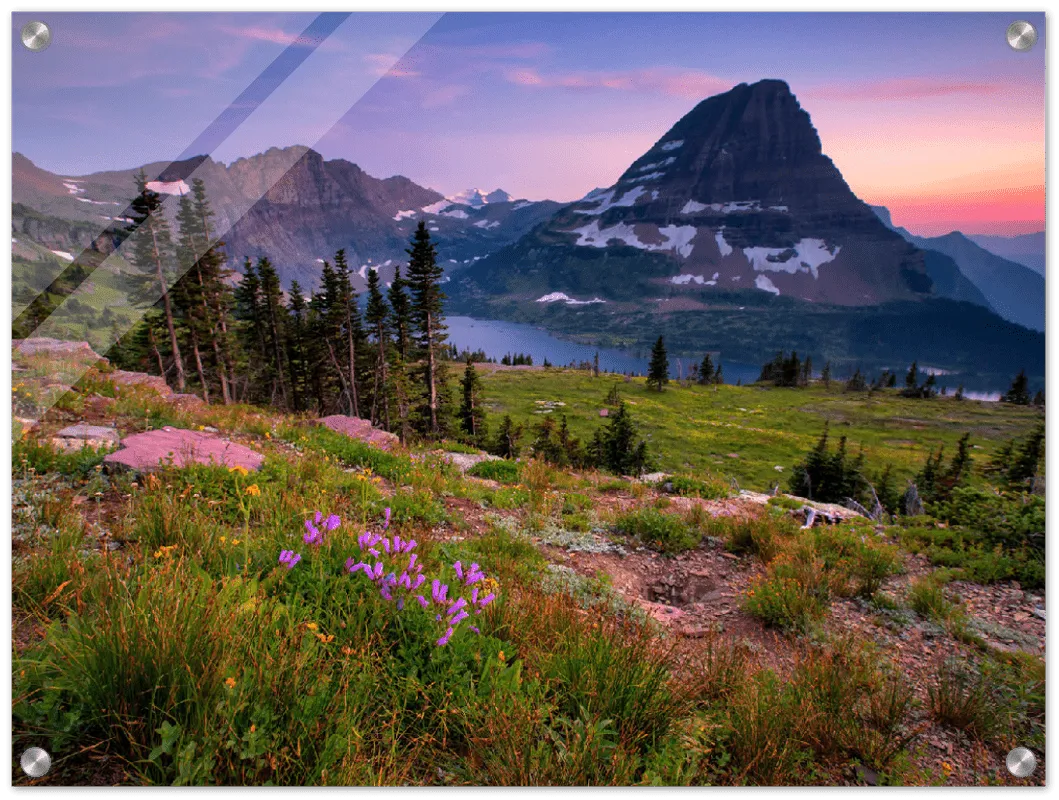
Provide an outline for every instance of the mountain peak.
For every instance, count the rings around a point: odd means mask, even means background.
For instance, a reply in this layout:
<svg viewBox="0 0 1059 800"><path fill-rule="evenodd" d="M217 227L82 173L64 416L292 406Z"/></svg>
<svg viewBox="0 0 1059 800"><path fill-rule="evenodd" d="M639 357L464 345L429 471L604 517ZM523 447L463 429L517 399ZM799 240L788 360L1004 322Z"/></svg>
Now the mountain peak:
<svg viewBox="0 0 1059 800"><path fill-rule="evenodd" d="M507 202L511 200L511 196L505 191L498 189L488 193L483 193L479 188L470 188L450 197L446 198L452 202L477 208L490 203Z"/></svg>

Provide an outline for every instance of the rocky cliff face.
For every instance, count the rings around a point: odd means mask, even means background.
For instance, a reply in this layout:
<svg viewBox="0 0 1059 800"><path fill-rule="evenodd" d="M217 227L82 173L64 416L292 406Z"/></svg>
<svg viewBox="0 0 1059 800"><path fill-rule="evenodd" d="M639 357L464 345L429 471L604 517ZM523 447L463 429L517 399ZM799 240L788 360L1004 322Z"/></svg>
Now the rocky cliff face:
<svg viewBox="0 0 1059 800"><path fill-rule="evenodd" d="M463 285L490 293L545 294L556 290L593 291L603 299L647 291L751 288L809 300L858 305L927 296L932 288L922 253L881 223L870 208L855 196L827 156L808 115L783 81L769 80L741 86L701 102L623 173L617 182L563 209L545 226L469 270Z"/></svg>
<svg viewBox="0 0 1059 800"><path fill-rule="evenodd" d="M364 288L367 270L379 268L385 282L391 279L395 265L407 261L405 250L418 220L426 220L436 241L443 265L455 271L510 243L553 214L559 203L513 200L501 190L483 194L474 189L450 200L400 175L379 180L345 159L327 160L307 147L276 148L226 165L203 156L172 164L158 163L143 165L152 189L170 197L166 207L175 215L177 195L188 192L193 178L203 179L232 263L238 267L248 257L268 256L277 267L285 287L296 279L306 288L315 287L322 262L343 247L354 270L356 288ZM18 153L14 157L14 199L30 211L42 211L52 217L78 223L79 241L92 242L91 228L123 227L125 210L135 188L135 176L140 168L97 173L80 177L59 176L40 169Z"/></svg>

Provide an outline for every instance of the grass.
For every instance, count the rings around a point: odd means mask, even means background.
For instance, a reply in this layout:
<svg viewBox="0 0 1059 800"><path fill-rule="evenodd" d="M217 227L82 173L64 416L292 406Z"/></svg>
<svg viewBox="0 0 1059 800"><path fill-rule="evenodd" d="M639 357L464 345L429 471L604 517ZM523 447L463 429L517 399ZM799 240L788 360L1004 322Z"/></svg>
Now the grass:
<svg viewBox="0 0 1059 800"><path fill-rule="evenodd" d="M636 382L621 387L643 427L670 426L654 443L677 442L669 488L558 470L538 460L479 464L501 487L469 481L429 450L373 448L294 417L246 407L172 408L141 390L117 391L111 410L125 431L166 423L238 434L266 456L262 469L247 476L219 467L168 468L144 477L110 475L100 468L101 453L61 454L26 437L13 446L13 607L19 635L14 649L13 744L105 752L138 783L202 785L740 785L833 783L859 763L878 772L882 783L923 783L911 753L918 719L910 685L884 655L865 642L827 636L819 624L837 599L850 597L879 613L901 610L887 581L902 568L900 551L864 522L801 530L782 501L758 508L734 501L740 516L713 516L721 503L675 500L673 494L713 501L733 495L729 481L777 480L775 447L802 454L817 438L818 413L851 415L851 428L871 433L881 423L841 394L727 387L644 395ZM777 629L794 662L781 674L761 665L753 640L710 632L703 642L675 638L614 587L611 575L578 562L621 558L627 550L607 537L606 526L667 555L683 554L711 536L742 557L737 564L760 574L743 600L746 611ZM1016 741L1044 747L1044 664L1039 658L978 648L970 678L939 672L925 709L933 719L1001 749ZM439 622L415 601L399 612L367 577L346 565L363 531L380 531L388 507L389 533L413 540L425 574L458 588L456 565L480 564L495 601L441 648ZM957 525L942 529L925 517L896 532L902 545L963 554L989 537L1012 542L1035 527L1040 509L1029 499L998 523L988 495ZM960 641L970 641L976 629L944 587L945 577L966 577L971 558L910 586L907 602L921 615L941 622ZM572 425L602 401L607 381L576 376L588 400L564 394ZM318 547L302 539L316 509L342 518ZM56 779L87 783L96 762L57 763ZM1021 409L990 409L997 437L1023 424ZM914 434L891 429L889 436L950 436L940 416ZM577 568L547 562L537 541L565 551ZM555 396L536 392L539 372L527 371L526 403ZM722 456L723 469L694 453L705 442ZM289 571L277 561L282 550L296 550L303 559ZM731 447L730 435L749 436L765 450ZM574 379L557 369L544 375L559 388ZM103 372L83 386L107 394ZM914 407L974 415L929 404ZM783 409L781 400L813 411Z"/></svg>
<svg viewBox="0 0 1059 800"><path fill-rule="evenodd" d="M738 482L741 487L764 491L777 482L785 486L791 468L817 443L825 420L830 420L832 435L847 435L853 448L863 447L868 468L880 470L891 462L899 484L919 470L929 450L943 444L950 455L962 433L971 431L974 463L984 463L1004 440L1027 434L1040 419L1039 410L941 397L926 401L901 398L893 391L847 394L836 381L831 388L788 389L756 386L682 387L672 383L663 393L648 391L640 377L625 384L620 377L607 375L597 378L573 369L516 371L482 371L484 394L491 417L506 414L529 428L540 419L533 414L538 400L563 400L572 434L587 442L601 421L598 415L610 386L617 384L661 469L679 474L690 472Z"/></svg>
<svg viewBox="0 0 1059 800"><path fill-rule="evenodd" d="M514 462L505 460L487 460L475 464L467 473L471 476L510 484L518 483L520 476L520 465Z"/></svg>

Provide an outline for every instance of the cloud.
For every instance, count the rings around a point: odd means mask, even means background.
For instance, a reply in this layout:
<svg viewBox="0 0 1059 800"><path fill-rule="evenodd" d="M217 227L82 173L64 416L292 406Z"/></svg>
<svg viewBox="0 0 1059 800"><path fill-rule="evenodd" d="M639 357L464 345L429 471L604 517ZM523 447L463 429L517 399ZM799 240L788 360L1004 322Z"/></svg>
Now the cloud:
<svg viewBox="0 0 1059 800"><path fill-rule="evenodd" d="M831 84L815 88L808 93L818 98L856 100L914 100L956 95L994 95L1006 90L1001 83L986 81L960 80L941 77L923 76L844 84Z"/></svg>
<svg viewBox="0 0 1059 800"><path fill-rule="evenodd" d="M544 74L533 68L519 68L505 71L504 76L508 81L517 85L536 88L557 88L579 90L605 90L648 93L685 97L699 98L731 88L731 82L698 70L659 67L638 70L606 72L572 72Z"/></svg>
<svg viewBox="0 0 1059 800"><path fill-rule="evenodd" d="M368 63L373 74L381 77L404 78L420 77L421 73L412 66L410 62L402 63L400 54L384 53L366 54L362 59Z"/></svg>
<svg viewBox="0 0 1059 800"><path fill-rule="evenodd" d="M460 98L467 95L470 91L469 87L461 85L446 85L437 89L427 92L422 99L422 108L435 108L450 105Z"/></svg>

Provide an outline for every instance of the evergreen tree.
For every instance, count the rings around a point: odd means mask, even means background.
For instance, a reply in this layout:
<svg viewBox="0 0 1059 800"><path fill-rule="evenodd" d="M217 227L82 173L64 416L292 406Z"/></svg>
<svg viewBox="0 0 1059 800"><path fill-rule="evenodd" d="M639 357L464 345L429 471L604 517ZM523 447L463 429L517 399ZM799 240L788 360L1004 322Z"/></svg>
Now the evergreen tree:
<svg viewBox="0 0 1059 800"><path fill-rule="evenodd" d="M468 358L461 384L462 392L462 400L459 412L460 426L474 444L481 446L485 441L488 434L484 408L482 402L482 384L472 361Z"/></svg>
<svg viewBox="0 0 1059 800"><path fill-rule="evenodd" d="M905 382L905 392L918 392L918 366L916 361L913 361L906 375Z"/></svg>
<svg viewBox="0 0 1059 800"><path fill-rule="evenodd" d="M404 279L401 277L400 266L396 265L393 279L388 290L388 299L392 313L392 319L395 344L399 358L403 361L407 361L409 354L409 333L412 327L411 308Z"/></svg>
<svg viewBox="0 0 1059 800"><path fill-rule="evenodd" d="M1045 408L1045 398L1044 391L1039 389L1035 394L1032 403L1032 405L1038 408Z"/></svg>
<svg viewBox="0 0 1059 800"><path fill-rule="evenodd" d="M346 363L348 378L347 383L352 416L360 416L357 368L357 341L363 337L357 303L358 297L352 286L352 277L346 259L344 249L339 249L335 255L335 273L338 289L334 312L339 318L346 348Z"/></svg>
<svg viewBox="0 0 1059 800"><path fill-rule="evenodd" d="M1029 405L1030 401L1030 396L1028 390L1028 379L1024 370L1020 370L1019 374L1014 378L1008 391L1002 396L1001 401L1017 405Z"/></svg>
<svg viewBox="0 0 1059 800"><path fill-rule="evenodd" d="M519 454L519 442L523 434L523 425L514 423L509 414L505 414L498 429L496 441L494 445L493 452L503 458L512 459L517 458Z"/></svg>
<svg viewBox="0 0 1059 800"><path fill-rule="evenodd" d="M649 364L647 380L647 388L653 388L659 392L663 391L664 385L669 382L669 363L663 337L659 336L653 348Z"/></svg>
<svg viewBox="0 0 1059 800"><path fill-rule="evenodd" d="M961 402L964 398L964 388L963 384L960 384L957 389L954 395L954 399Z"/></svg>
<svg viewBox="0 0 1059 800"><path fill-rule="evenodd" d="M702 361L698 371L698 383L702 385L710 385L714 380L714 367L709 353L706 353Z"/></svg>
<svg viewBox="0 0 1059 800"><path fill-rule="evenodd" d="M721 385L726 381L724 381L722 365L719 361L714 372L713 381L714 385Z"/></svg>
<svg viewBox="0 0 1059 800"><path fill-rule="evenodd" d="M593 364L593 377L598 378L600 374L599 359L599 354L597 350L594 355Z"/></svg>
<svg viewBox="0 0 1059 800"><path fill-rule="evenodd" d="M821 375L821 380L825 388L829 388L831 381L831 363L829 359L824 366Z"/></svg>
<svg viewBox="0 0 1059 800"><path fill-rule="evenodd" d="M1027 489L1036 475L1044 453L1045 427L1042 423L1032 432L1014 454L1014 458L1006 473L1006 477L1009 487Z"/></svg>
<svg viewBox="0 0 1059 800"><path fill-rule="evenodd" d="M282 405L289 408L290 403L286 377L288 372L284 353L286 349L286 332L285 327L286 313L278 274L267 257L260 257L256 265L256 271L259 284L260 305L259 310L264 316L265 331L268 344L267 353L270 361L269 370L273 383L271 403L275 405L277 392Z"/></svg>
<svg viewBox="0 0 1059 800"><path fill-rule="evenodd" d="M845 387L846 391L863 391L868 387L865 379L859 368L857 368L852 376L848 380Z"/></svg>
<svg viewBox="0 0 1059 800"><path fill-rule="evenodd" d="M170 295L170 286L177 276L170 230L165 215L161 196L147 187L147 177L142 168L136 176L137 192L129 207L132 222L127 229L132 235L133 241L131 250L132 262L139 271L141 278L137 293L140 298L153 297L161 302L170 348L170 352L176 372L176 386L178 393L186 390L186 375L177 335L175 317Z"/></svg>
<svg viewBox="0 0 1059 800"><path fill-rule="evenodd" d="M376 340L376 352L371 412L372 424L378 424L380 411L386 428L390 427L388 398L387 393L388 384L386 347L388 336L389 309L380 288L380 280L377 270L369 269L367 278L368 300L365 312L365 320Z"/></svg>
<svg viewBox="0 0 1059 800"><path fill-rule="evenodd" d="M432 243L425 222L420 221L412 241L412 247L407 250L410 257L407 281L411 295L411 313L416 332L416 338L425 360L424 379L426 398L424 413L427 433L435 437L442 433L442 421L439 387L444 382L437 356L446 338L443 316L443 301L445 297L440 288L443 270L437 263L435 247Z"/></svg>
<svg viewBox="0 0 1059 800"><path fill-rule="evenodd" d="M242 324L242 331L245 341L245 350L249 356L246 366L246 385L244 394L248 395L250 400L261 400L260 388L268 379L268 364L270 360L267 344L265 317L261 301L260 282L256 269L248 258L245 262L243 276L235 293L235 316Z"/></svg>
<svg viewBox="0 0 1059 800"><path fill-rule="evenodd" d="M621 402L615 415L609 418L607 425L601 435L601 457L599 466L619 475L639 475L648 468L649 464L646 442L639 439L637 430L625 403Z"/></svg>

